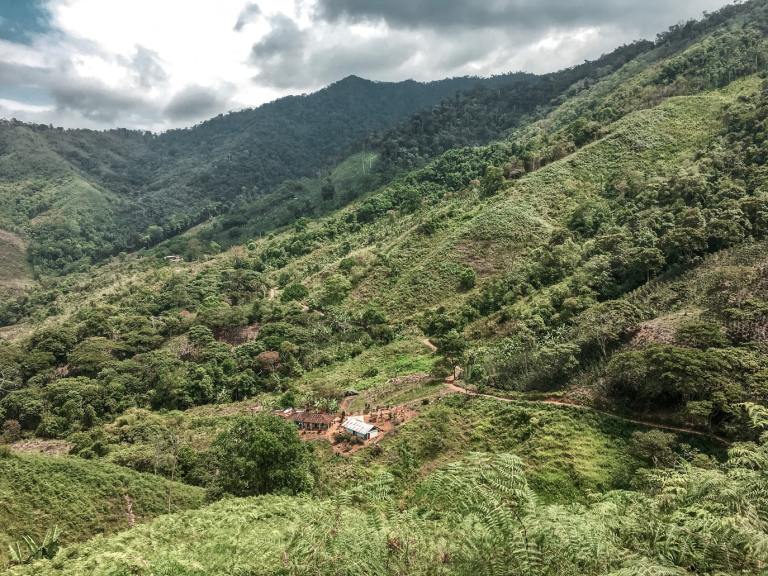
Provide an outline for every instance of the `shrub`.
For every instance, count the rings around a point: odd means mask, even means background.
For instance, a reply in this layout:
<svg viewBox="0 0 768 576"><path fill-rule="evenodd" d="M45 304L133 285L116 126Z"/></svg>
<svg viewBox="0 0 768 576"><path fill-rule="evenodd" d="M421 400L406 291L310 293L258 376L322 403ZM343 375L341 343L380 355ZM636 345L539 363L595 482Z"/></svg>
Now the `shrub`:
<svg viewBox="0 0 768 576"><path fill-rule="evenodd" d="M459 274L459 288L466 291L475 287L476 281L476 274L474 270L468 267L463 267Z"/></svg>
<svg viewBox="0 0 768 576"><path fill-rule="evenodd" d="M480 194L484 197L489 197L494 195L502 189L505 183L504 172L500 167L493 166L486 167L485 175L482 177L480 185Z"/></svg>
<svg viewBox="0 0 768 576"><path fill-rule="evenodd" d="M270 493L295 494L310 490L314 483L311 447L302 442L295 427L292 423L273 415L264 414L251 417L238 417L230 429L218 436L211 448L211 454L217 470L213 488L213 494L227 493L237 496L257 495Z"/></svg>
<svg viewBox="0 0 768 576"><path fill-rule="evenodd" d="M715 323L698 320L694 320L684 324L679 327L676 333L676 340L683 345L701 349L716 348L727 346L729 341L721 327Z"/></svg>
<svg viewBox="0 0 768 576"><path fill-rule="evenodd" d="M12 443L16 441L20 438L22 429L20 424L18 420L11 419L4 422L2 428L2 435L0 436L0 440L7 443Z"/></svg>
<svg viewBox="0 0 768 576"><path fill-rule="evenodd" d="M629 447L631 453L639 459L644 461L654 467L670 467L674 465L677 459L675 448L677 444L677 438L675 434L664 432L660 430L651 430L646 432L637 431L632 434Z"/></svg>
<svg viewBox="0 0 768 576"><path fill-rule="evenodd" d="M281 302L300 301L306 299L308 295L308 289L299 283L292 283L285 287L281 296Z"/></svg>

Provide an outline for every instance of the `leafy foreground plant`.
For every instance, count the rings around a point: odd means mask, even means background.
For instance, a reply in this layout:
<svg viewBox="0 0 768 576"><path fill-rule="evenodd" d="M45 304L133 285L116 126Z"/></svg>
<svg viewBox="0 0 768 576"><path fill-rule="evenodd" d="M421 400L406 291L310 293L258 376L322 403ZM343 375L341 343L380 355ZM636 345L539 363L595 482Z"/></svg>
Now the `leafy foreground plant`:
<svg viewBox="0 0 768 576"><path fill-rule="evenodd" d="M637 491L617 491L595 495L589 504L541 505L528 485L522 460L511 454L474 454L433 473L403 499L394 477L386 474L328 500L281 496L225 500L202 510L168 516L108 539L99 539L62 551L54 560L12 569L11 574L73 574L116 575L131 574L187 576L236 574L345 575L371 574L418 575L634 576L763 574L768 566L768 432L768 410L750 405L747 410L762 435L758 442L735 445L725 464L705 469L685 464L676 468L641 471Z"/></svg>
<svg viewBox="0 0 768 576"><path fill-rule="evenodd" d="M30 535L24 535L22 543L17 542L9 546L11 562L17 564L27 564L35 560L42 559L50 559L54 557L58 551L60 546L60 538L62 533L56 525L47 530L43 539L39 544Z"/></svg>

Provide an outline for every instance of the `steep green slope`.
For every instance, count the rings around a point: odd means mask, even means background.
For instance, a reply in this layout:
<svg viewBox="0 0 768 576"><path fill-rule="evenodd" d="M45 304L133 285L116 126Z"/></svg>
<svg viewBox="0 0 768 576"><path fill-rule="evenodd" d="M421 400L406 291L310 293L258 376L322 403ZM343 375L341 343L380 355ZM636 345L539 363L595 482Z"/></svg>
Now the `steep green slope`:
<svg viewBox="0 0 768 576"><path fill-rule="evenodd" d="M0 419L30 435L69 439L78 453L145 470L151 468L157 438L168 432L184 440L177 477L206 486L211 480L210 444L236 414L289 406L336 411L407 403L409 409L377 445L356 451L319 440L314 494L293 498L232 499L69 548L53 559L14 573L35 574L530 574L535 576L757 574L768 566L765 419L768 213L766 41L768 2L748 2L671 32L617 71L574 91L557 107L490 145L450 150L426 165L319 219L285 217L286 227L209 258L177 264L159 257L181 243L121 258L31 293L17 315L28 319L8 342L0 342ZM706 440L715 433L718 446L733 441L727 462L721 464L690 446L720 455ZM362 175L349 164L330 179L356 184ZM302 182L311 196L322 199L325 176ZM553 403L594 405L624 418ZM662 432L664 425L690 428L685 438ZM464 369L457 384L443 381L458 363ZM201 229L188 237L214 239ZM467 391L496 396L471 399Z"/></svg>
<svg viewBox="0 0 768 576"><path fill-rule="evenodd" d="M650 42L638 42L619 48L593 61L559 71L539 76L519 73L495 76L478 82L475 88L457 93L440 101L438 105L425 108L389 129L371 133L361 145L373 159L361 164L359 154L353 155L336 167L315 178L287 182L273 193L257 200L247 199L234 206L193 239L194 251L185 243L174 243L178 251L193 255L206 251L216 253L207 246L210 241L222 247L241 243L261 233L289 223L300 217L317 217L344 206L356 198L403 173L424 165L438 155L452 148L483 145L500 138L516 127L544 114L565 98L566 93L571 97L611 74L636 57L651 50L655 45Z"/></svg>
<svg viewBox="0 0 768 576"><path fill-rule="evenodd" d="M617 123L606 127L604 138L579 150L574 154L523 177L498 196L488 199L481 198L478 190L466 189L446 196L425 210L403 215L396 220L380 218L345 240L355 246L362 246L365 252L351 254L363 261L365 270L351 293L353 301L373 303L398 317L406 317L436 305L446 305L452 300L465 298L459 289L459 272L472 267L479 280L496 276L510 268L516 260L549 241L554 231L564 225L577 207L599 197L605 184L620 175L641 171L649 179L667 174L718 133L724 107L736 97L717 93L706 96L674 98L656 108L631 114ZM332 269L339 261L333 244L326 245L297 260L287 269L298 277L304 277L319 263ZM319 290L328 271L326 267L315 279ZM756 89L756 82L745 85L746 90Z"/></svg>
<svg viewBox="0 0 768 576"><path fill-rule="evenodd" d="M26 244L19 236L0 229L0 297L12 296L24 290L31 282L31 271L26 258Z"/></svg>
<svg viewBox="0 0 768 576"><path fill-rule="evenodd" d="M154 258L130 259L63 283L60 288L38 296L48 307L31 306L41 314L65 312L66 330L51 324L27 339L3 348L11 390L0 402L5 418L20 421L26 430L57 437L81 430L88 407L99 417L111 418L132 405L173 408L240 399L261 391L285 390L307 372L340 365L368 350L423 330L438 342L453 334L465 337L467 353L455 355L468 369L466 377L473 383L523 391L562 388L582 371L601 367L621 335L602 334L599 321L587 331L584 324L617 307L620 321L630 324L638 315L622 308L621 296L661 274L676 274L712 251L765 237L761 125L766 104L761 78L749 75L765 42L760 32L765 5L757 2L754 21L734 21L663 59L646 55L575 96L544 119L523 127L508 140L491 145L448 152L426 167L323 219L296 221L292 227L206 262L166 266ZM714 420L730 427L739 401L758 399L757 388L723 378L736 392L718 400ZM588 104L592 110L615 110L584 137L583 123L572 118L573 109ZM693 75L694 63L715 53L728 57L713 64L713 77L702 86ZM711 90L730 66L744 75L721 89ZM258 355L270 351L280 353L279 370L264 366ZM65 409L65 389L73 395L78 410ZM338 380L322 395L339 395L344 383ZM764 369L759 361L749 371L750 379ZM616 109L628 112L614 122ZM22 360L32 352L36 363ZM649 108L648 98L662 101ZM688 91L688 96L662 97Z"/></svg>
<svg viewBox="0 0 768 576"><path fill-rule="evenodd" d="M121 467L77 458L18 455L2 455L0 459L0 567L8 561L8 546L29 535L39 542L47 529L57 525L62 531L62 542L66 544L84 540L98 534L111 534L169 512L169 495L171 511L200 507L203 500L203 490L182 484L170 482L158 476L137 473Z"/></svg>
<svg viewBox="0 0 768 576"><path fill-rule="evenodd" d="M30 242L29 260L43 272L71 272L119 251L139 248L173 236L219 213L232 214L204 237L202 246L187 253L211 252L210 241L228 246L244 237L286 223L285 212L293 218L328 212L370 189L454 146L484 144L502 135L529 115L548 108L551 101L578 82L583 89L650 48L652 43L640 42L574 68L542 76L520 73L501 75L486 79L458 78L428 83L378 83L351 76L311 95L285 98L255 109L226 114L186 130L173 130L160 135L122 130L107 131L63 130L14 122L0 122L0 193L9 230L29 236ZM370 148L380 157L352 187L346 186L335 203L319 197L311 183L285 182L327 171L349 154L365 153ZM259 223L245 225L254 217Z"/></svg>
<svg viewBox="0 0 768 576"><path fill-rule="evenodd" d="M589 504L565 506L541 504L530 490L522 462L510 454L477 454L439 470L413 486L413 494L404 500L397 497L395 476L383 475L329 500L268 496L257 499L229 499L197 511L168 516L107 539L100 539L64 550L56 559L13 570L10 574L166 574L175 576L233 574L468 574L507 574L511 571L535 576L625 574L726 574L759 573L765 562L765 498L749 496L765 488L764 470L734 456L728 467L666 469L645 473L636 492L610 492L594 497ZM740 447L742 457L764 456L765 445Z"/></svg>
<svg viewBox="0 0 768 576"><path fill-rule="evenodd" d="M233 206L231 210L162 243L152 253L162 255L181 255L187 260L197 260L219 252L223 249L249 241L254 238L294 222L298 219L333 211L348 204L373 186L374 177L373 172L378 162L377 154L370 152L361 152L350 156L321 176L310 178L292 179L282 183L273 191L262 195L258 198Z"/></svg>

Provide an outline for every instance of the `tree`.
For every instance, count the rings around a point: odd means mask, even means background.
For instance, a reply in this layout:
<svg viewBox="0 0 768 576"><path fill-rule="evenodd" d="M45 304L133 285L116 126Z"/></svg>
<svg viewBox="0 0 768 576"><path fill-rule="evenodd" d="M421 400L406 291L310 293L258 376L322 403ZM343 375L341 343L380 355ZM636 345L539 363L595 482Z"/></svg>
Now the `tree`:
<svg viewBox="0 0 768 576"><path fill-rule="evenodd" d="M630 328L640 321L642 316L640 310L629 302L622 300L616 300L596 304L582 315L580 324L585 343L596 345L603 359L608 359L609 351L620 342L622 338Z"/></svg>
<svg viewBox="0 0 768 576"><path fill-rule="evenodd" d="M585 238L590 238L597 234L600 229L610 218L610 208L605 200L599 199L593 199L581 203L571 215L568 221L568 228Z"/></svg>
<svg viewBox="0 0 768 576"><path fill-rule="evenodd" d="M373 326L381 325L387 323L387 317L382 311L374 306L368 306L361 315L361 323L364 327L369 328Z"/></svg>
<svg viewBox="0 0 768 576"><path fill-rule="evenodd" d="M211 329L206 326L200 325L196 325L189 329L188 336L190 343L196 347L201 348L209 346L215 342L215 338Z"/></svg>
<svg viewBox="0 0 768 576"><path fill-rule="evenodd" d="M676 224L662 239L662 247L667 263L687 265L704 253L707 247L706 221L699 208L691 208L678 215Z"/></svg>
<svg viewBox="0 0 768 576"><path fill-rule="evenodd" d="M311 489L314 482L311 447L300 440L296 427L290 422L269 414L264 414L251 417L238 417L231 428L218 436L211 449L218 473L214 482L214 492L245 496L271 493L296 494Z"/></svg>
<svg viewBox="0 0 768 576"><path fill-rule="evenodd" d="M29 344L30 352L47 352L53 355L57 362L64 362L68 353L74 346L77 340L74 330L57 326L51 326L39 330L32 335Z"/></svg>
<svg viewBox="0 0 768 576"><path fill-rule="evenodd" d="M68 355L68 361L71 371L77 373L94 376L104 367L113 360L112 352L116 348L115 343L103 337L91 337L76 345Z"/></svg>
<svg viewBox="0 0 768 576"><path fill-rule="evenodd" d="M655 467L669 467L674 465L677 457L674 449L677 443L677 438L675 434L665 432L658 430L651 430L646 432L637 431L632 434L630 442L630 451L638 458L645 461Z"/></svg>
<svg viewBox="0 0 768 576"><path fill-rule="evenodd" d="M699 320L692 320L680 326L675 335L676 340L683 345L705 350L711 348L719 348L729 345L728 339L723 330L718 324L711 322Z"/></svg>
<svg viewBox="0 0 768 576"><path fill-rule="evenodd" d="M695 425L704 427L707 429L711 429L711 420L714 409L714 404L710 401L689 401L685 407L685 412L688 417Z"/></svg>
<svg viewBox="0 0 768 576"><path fill-rule="evenodd" d="M452 330L439 339L438 346L439 351L450 364L452 368L454 379L456 378L456 372L457 364L461 359L467 347L467 342L463 335L456 330Z"/></svg>
<svg viewBox="0 0 768 576"><path fill-rule="evenodd" d="M327 202L331 200L335 197L336 191L335 187L333 183L329 178L324 183L321 189L321 196L323 200Z"/></svg>
<svg viewBox="0 0 768 576"><path fill-rule="evenodd" d="M300 283L292 283L285 287L282 293L281 298L281 302L300 301L306 299L308 295L308 290Z"/></svg>
<svg viewBox="0 0 768 576"><path fill-rule="evenodd" d="M346 298L347 294L351 288L351 284L347 279L340 275L334 275L327 279L323 287L320 300L323 305L328 305L339 304Z"/></svg>
<svg viewBox="0 0 768 576"><path fill-rule="evenodd" d="M504 173L501 168L494 166L487 166L486 169L485 174L481 180L480 187L480 194L484 197L489 197L494 195L502 189L505 183Z"/></svg>
<svg viewBox="0 0 768 576"><path fill-rule="evenodd" d="M86 404L83 414L82 421L83 428L87 430L91 429L96 423L98 419L98 416L95 409L91 404Z"/></svg>
<svg viewBox="0 0 768 576"><path fill-rule="evenodd" d="M153 245L158 243L164 239L165 233L162 227L155 225L151 225L145 230L146 242L149 245Z"/></svg>

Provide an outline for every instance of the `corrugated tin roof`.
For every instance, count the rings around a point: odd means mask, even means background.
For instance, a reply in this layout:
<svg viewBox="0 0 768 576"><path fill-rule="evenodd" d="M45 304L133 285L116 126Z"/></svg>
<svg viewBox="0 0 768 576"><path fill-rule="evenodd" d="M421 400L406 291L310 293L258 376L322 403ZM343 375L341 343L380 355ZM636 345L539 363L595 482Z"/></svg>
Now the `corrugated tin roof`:
<svg viewBox="0 0 768 576"><path fill-rule="evenodd" d="M298 422L314 424L329 424L333 422L335 418L335 416L331 414L323 413L296 412L289 415L288 418L293 421Z"/></svg>
<svg viewBox="0 0 768 576"><path fill-rule="evenodd" d="M376 426L372 424L364 422L361 417L349 417L343 422L342 426L346 429L353 431L360 434L367 434L376 428Z"/></svg>

